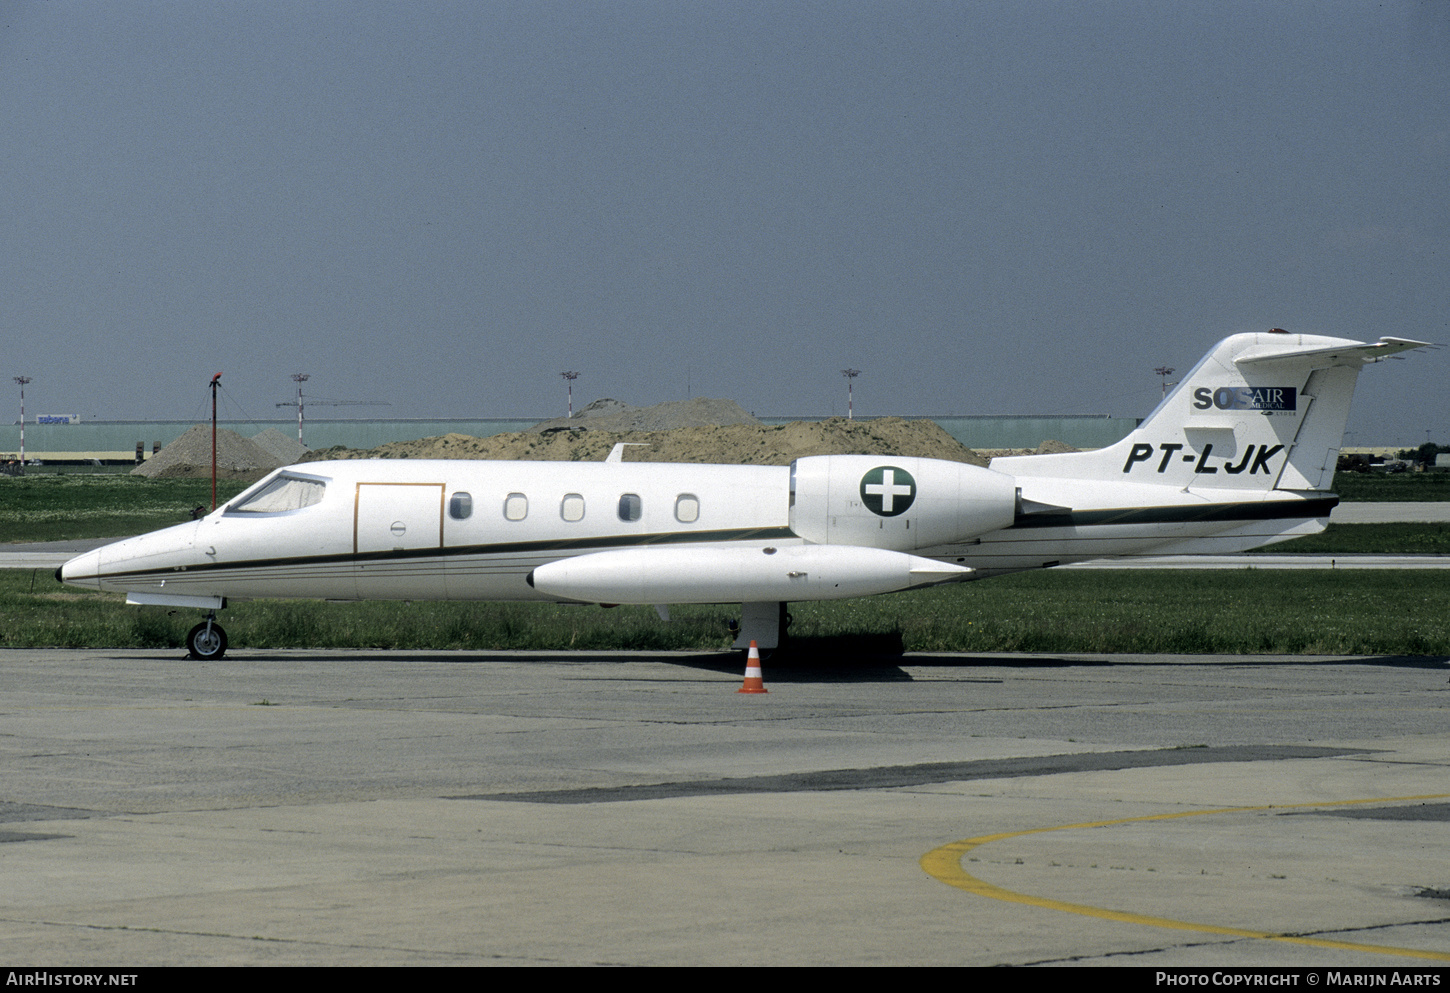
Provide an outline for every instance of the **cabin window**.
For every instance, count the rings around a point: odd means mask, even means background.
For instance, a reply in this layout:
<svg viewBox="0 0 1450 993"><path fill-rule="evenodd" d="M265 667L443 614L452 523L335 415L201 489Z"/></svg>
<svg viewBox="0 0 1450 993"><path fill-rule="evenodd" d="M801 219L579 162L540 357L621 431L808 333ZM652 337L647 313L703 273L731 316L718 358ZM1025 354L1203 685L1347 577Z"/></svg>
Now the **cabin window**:
<svg viewBox="0 0 1450 993"><path fill-rule="evenodd" d="M325 488L325 482L289 476L279 476L266 486L227 508L227 513L276 513L298 510L321 502Z"/></svg>
<svg viewBox="0 0 1450 993"><path fill-rule="evenodd" d="M631 522L640 520L642 513L642 503L639 494L626 493L620 496L618 508L618 516L622 521Z"/></svg>
<svg viewBox="0 0 1450 993"><path fill-rule="evenodd" d="M466 492L456 492L449 500L449 517L458 520L465 520L471 516L473 508L471 495Z"/></svg>
<svg viewBox="0 0 1450 993"><path fill-rule="evenodd" d="M680 494L677 498L675 505L675 518L682 523L692 523L697 521L699 516L699 499L693 494Z"/></svg>
<svg viewBox="0 0 1450 993"><path fill-rule="evenodd" d="M585 515L585 503L582 495L575 493L569 493L562 498L560 511L562 519L568 522L576 522L582 520Z"/></svg>
<svg viewBox="0 0 1450 993"><path fill-rule="evenodd" d="M527 516L528 506L527 497L521 493L510 493L506 498L504 505L504 515L507 520L514 521L521 521Z"/></svg>

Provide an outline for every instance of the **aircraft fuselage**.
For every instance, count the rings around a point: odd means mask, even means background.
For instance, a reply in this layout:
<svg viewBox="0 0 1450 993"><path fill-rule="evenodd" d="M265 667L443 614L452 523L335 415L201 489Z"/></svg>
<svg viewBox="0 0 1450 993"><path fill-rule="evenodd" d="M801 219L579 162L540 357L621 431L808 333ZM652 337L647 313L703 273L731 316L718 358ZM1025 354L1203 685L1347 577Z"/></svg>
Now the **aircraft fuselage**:
<svg viewBox="0 0 1450 993"><path fill-rule="evenodd" d="M109 545L74 559L62 571L66 583L148 596L147 603L188 602L182 598L251 598L533 600L660 603L827 599L993 575L1113 555L1137 554L1192 538L1210 538L1260 523L1278 532L1288 524L1328 515L1329 494L1309 503L1297 494L1217 490L1209 495L1150 486L1014 478L992 470L937 460L832 455L799 460L793 468L687 464L365 460L311 463L283 469L203 519ZM248 509L248 497L282 480L304 481L319 488L317 501L301 507ZM529 581L534 571L564 559L581 559L557 588ZM891 504L861 496L886 468ZM812 586L810 579L827 573L841 585ZM772 588L769 573L774 566L790 582ZM1076 495L1070 509L1059 503L1066 485ZM958 513L976 499L976 514ZM943 567L932 574L923 559Z"/></svg>

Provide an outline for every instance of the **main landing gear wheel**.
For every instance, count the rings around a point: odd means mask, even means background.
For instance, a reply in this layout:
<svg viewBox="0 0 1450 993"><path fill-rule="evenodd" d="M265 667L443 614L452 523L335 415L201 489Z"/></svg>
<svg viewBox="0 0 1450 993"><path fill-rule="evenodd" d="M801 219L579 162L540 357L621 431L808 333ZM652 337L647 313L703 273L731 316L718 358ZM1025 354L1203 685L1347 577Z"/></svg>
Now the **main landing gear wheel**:
<svg viewBox="0 0 1450 993"><path fill-rule="evenodd" d="M218 660L224 656L227 646L227 639L224 629L214 621L209 620L198 624L187 635L186 644L189 656L193 659L204 661Z"/></svg>

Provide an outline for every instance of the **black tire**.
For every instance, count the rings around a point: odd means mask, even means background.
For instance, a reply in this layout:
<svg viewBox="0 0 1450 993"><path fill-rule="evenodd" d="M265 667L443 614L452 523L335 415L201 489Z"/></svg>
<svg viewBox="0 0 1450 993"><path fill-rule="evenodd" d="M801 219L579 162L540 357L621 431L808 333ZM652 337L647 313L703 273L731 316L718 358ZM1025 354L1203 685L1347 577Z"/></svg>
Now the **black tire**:
<svg viewBox="0 0 1450 993"><path fill-rule="evenodd" d="M191 629L187 636L186 643L189 656L193 659L201 661L212 661L221 659L224 655L227 647L227 637L223 628L213 620L209 635L207 622L202 622Z"/></svg>

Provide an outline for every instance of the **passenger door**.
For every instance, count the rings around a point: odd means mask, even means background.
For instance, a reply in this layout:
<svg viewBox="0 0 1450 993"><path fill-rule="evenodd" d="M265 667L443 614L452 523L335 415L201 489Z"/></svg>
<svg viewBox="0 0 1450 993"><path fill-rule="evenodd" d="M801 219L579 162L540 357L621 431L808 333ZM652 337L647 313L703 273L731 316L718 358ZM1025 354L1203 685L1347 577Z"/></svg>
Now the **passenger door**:
<svg viewBox="0 0 1450 993"><path fill-rule="evenodd" d="M442 560L436 557L414 554L386 554L416 552L443 548L444 483L357 483L354 526L354 552L360 556L357 573L359 595L365 598L405 599L431 599L444 597L445 587Z"/></svg>

